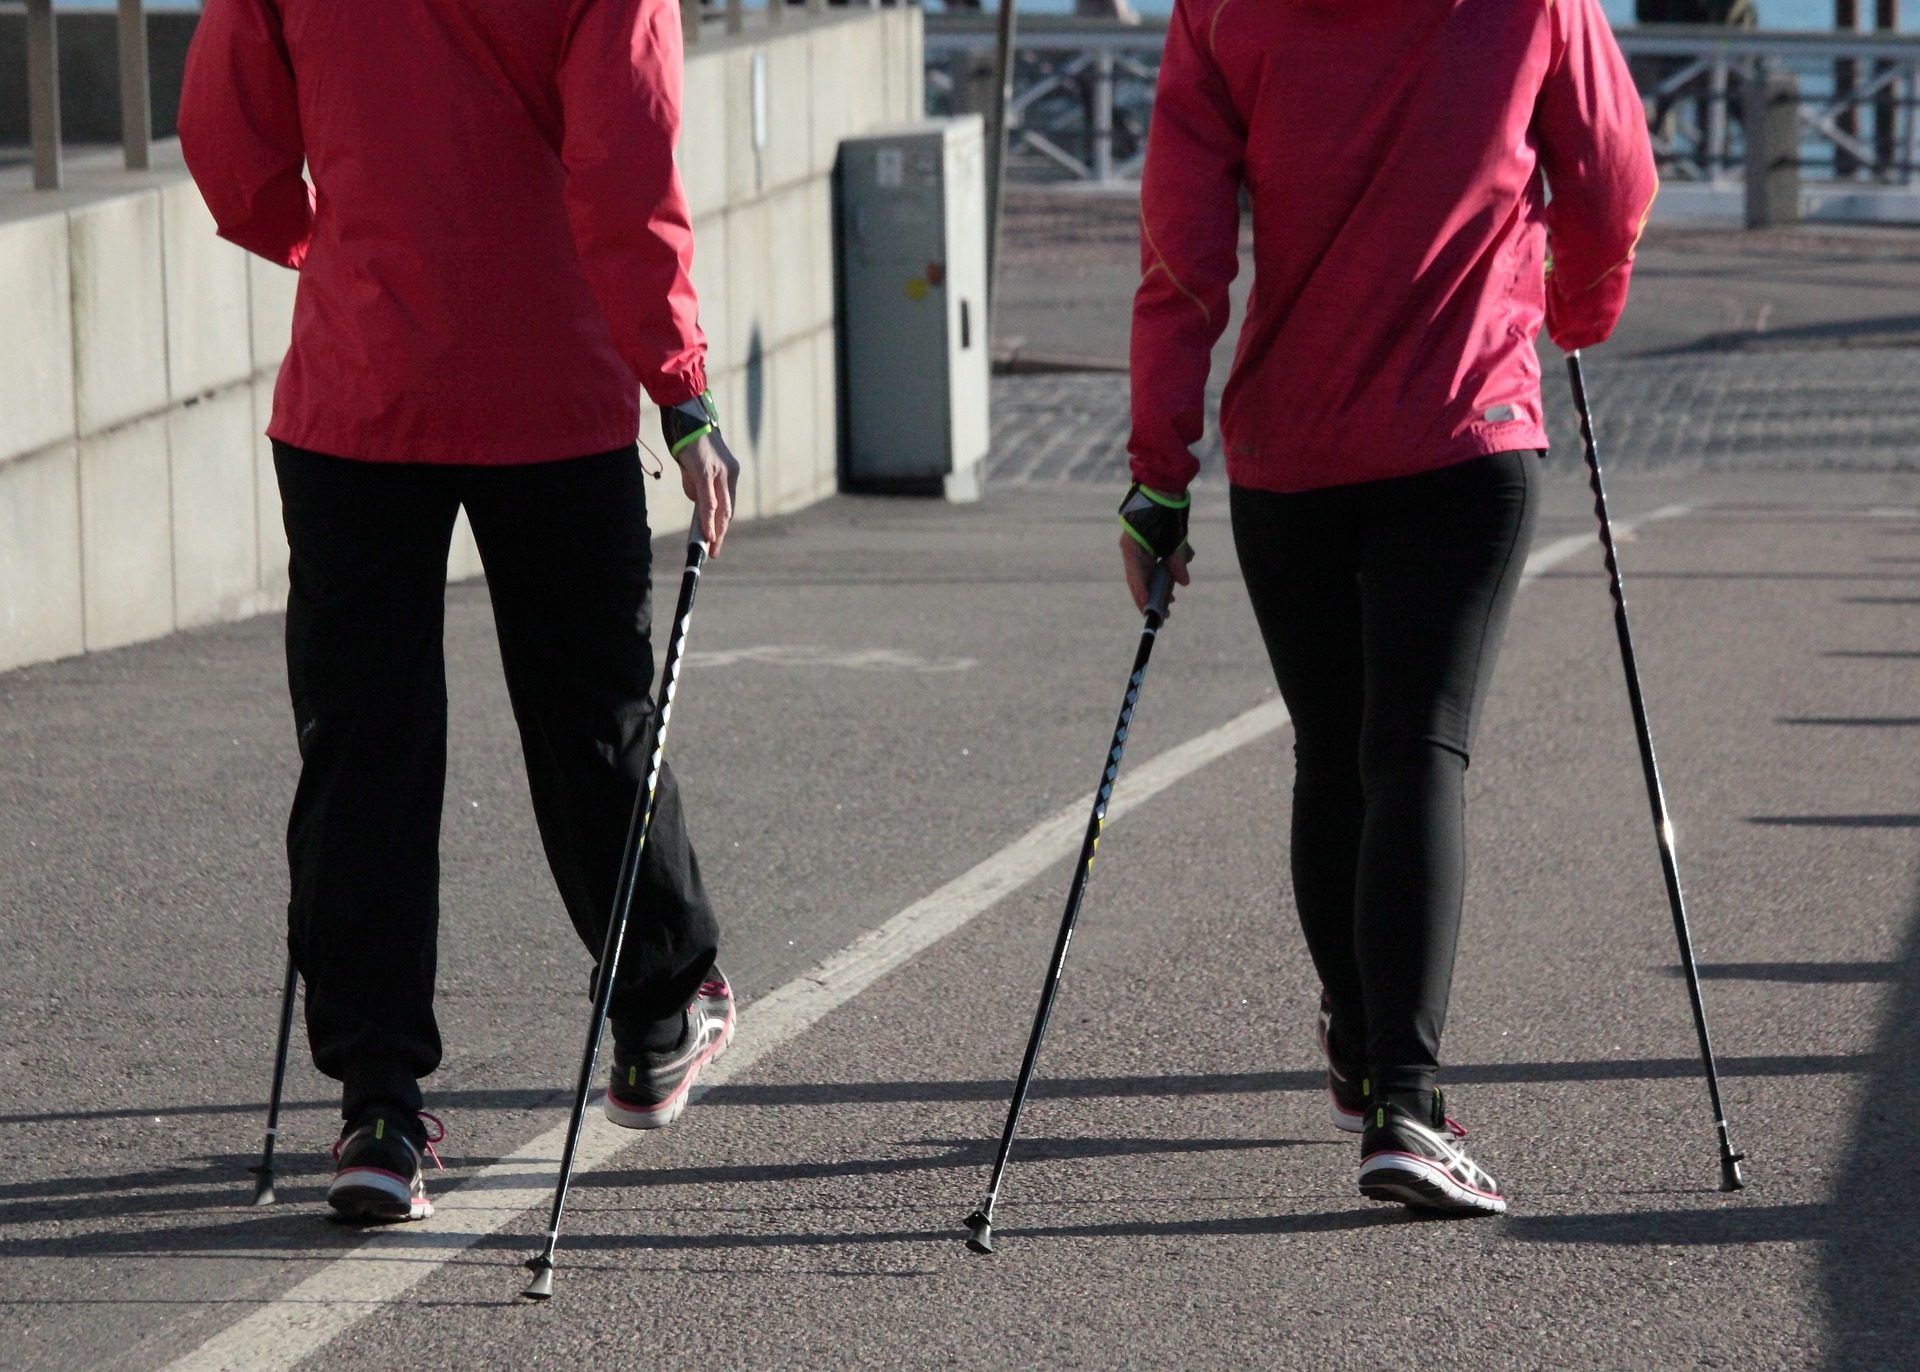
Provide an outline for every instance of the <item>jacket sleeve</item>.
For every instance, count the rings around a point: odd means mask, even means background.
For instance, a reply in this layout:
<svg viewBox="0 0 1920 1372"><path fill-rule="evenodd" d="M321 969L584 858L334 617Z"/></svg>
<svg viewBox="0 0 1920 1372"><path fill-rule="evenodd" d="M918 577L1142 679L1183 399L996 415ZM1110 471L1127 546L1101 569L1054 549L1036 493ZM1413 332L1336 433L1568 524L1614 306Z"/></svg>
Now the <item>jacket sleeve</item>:
<svg viewBox="0 0 1920 1372"><path fill-rule="evenodd" d="M274 0L207 0L192 40L185 71L178 124L184 158L223 238L280 265L298 269L306 256L314 220L314 195L303 176L305 153L293 74Z"/></svg>
<svg viewBox="0 0 1920 1372"><path fill-rule="evenodd" d="M1550 194L1547 219L1551 263L1547 284L1546 324L1552 340L1566 351L1591 346L1609 338L1625 306L1634 253L1659 186L1643 106L1598 0L1548 0L1551 47L1548 70L1535 107L1535 131Z"/></svg>
<svg viewBox="0 0 1920 1372"><path fill-rule="evenodd" d="M621 355L656 405L675 405L706 390L705 339L697 321L697 297L690 278L693 238L688 208L673 157L680 124L682 85L682 38L679 0L576 0L558 73L568 216L582 267Z"/></svg>
<svg viewBox="0 0 1920 1372"><path fill-rule="evenodd" d="M1190 449L1203 435L1207 380L1212 350L1228 320L1230 284L1238 270L1239 200L1246 132L1210 50L1211 19L1221 0L1178 0L1171 17L1154 99L1141 197L1141 281L1134 301L1130 355L1132 431L1128 447L1134 480L1171 495L1183 492L1199 469Z"/></svg>

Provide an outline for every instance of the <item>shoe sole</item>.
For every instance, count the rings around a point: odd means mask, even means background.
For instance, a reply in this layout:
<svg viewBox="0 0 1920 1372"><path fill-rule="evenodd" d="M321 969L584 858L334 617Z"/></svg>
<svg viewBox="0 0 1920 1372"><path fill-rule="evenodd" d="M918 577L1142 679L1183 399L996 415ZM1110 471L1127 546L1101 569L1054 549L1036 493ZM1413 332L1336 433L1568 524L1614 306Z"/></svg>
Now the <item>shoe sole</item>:
<svg viewBox="0 0 1920 1372"><path fill-rule="evenodd" d="M1336 1097L1329 1090L1328 1103L1328 1119L1336 1129L1345 1133L1358 1134L1363 1133L1365 1128L1365 1109L1348 1110L1341 1105Z"/></svg>
<svg viewBox="0 0 1920 1372"><path fill-rule="evenodd" d="M1363 1161L1359 1175L1359 1190L1370 1199L1398 1203L1433 1212L1461 1215L1490 1215L1504 1213L1508 1207L1503 1197L1463 1185L1441 1165L1412 1154L1395 1152L1375 1155Z"/></svg>
<svg viewBox="0 0 1920 1372"><path fill-rule="evenodd" d="M736 1026L736 1017L730 1002L728 1016L721 1033L705 1053L695 1060L681 1084L669 1098L653 1107L637 1108L618 1101L610 1091L603 1097L603 1116L618 1127L639 1130L650 1130L663 1128L677 1120L686 1108L692 1087L705 1067L723 1054L730 1045Z"/></svg>
<svg viewBox="0 0 1920 1372"><path fill-rule="evenodd" d="M341 1219L364 1223L395 1223L428 1218L432 1213L432 1203L423 1196L415 1199L408 1183L394 1174L380 1169L356 1168L343 1171L337 1175L328 1192L328 1201Z"/></svg>

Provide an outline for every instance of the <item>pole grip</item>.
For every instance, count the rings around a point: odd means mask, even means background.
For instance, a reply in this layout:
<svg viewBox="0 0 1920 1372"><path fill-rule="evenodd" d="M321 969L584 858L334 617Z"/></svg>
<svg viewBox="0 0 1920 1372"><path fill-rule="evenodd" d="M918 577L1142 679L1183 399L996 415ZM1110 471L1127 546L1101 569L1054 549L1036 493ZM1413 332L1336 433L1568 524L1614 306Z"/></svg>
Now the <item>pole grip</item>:
<svg viewBox="0 0 1920 1372"><path fill-rule="evenodd" d="M1165 619L1173 583L1171 571L1163 559L1156 563L1150 577L1147 601L1144 613L1156 624Z"/></svg>
<svg viewBox="0 0 1920 1372"><path fill-rule="evenodd" d="M1150 576L1147 601L1144 613L1152 617L1152 621L1156 626L1165 619L1171 595L1173 583L1171 571L1165 559L1156 563ZM1192 544L1188 541L1178 551L1189 564L1196 555Z"/></svg>

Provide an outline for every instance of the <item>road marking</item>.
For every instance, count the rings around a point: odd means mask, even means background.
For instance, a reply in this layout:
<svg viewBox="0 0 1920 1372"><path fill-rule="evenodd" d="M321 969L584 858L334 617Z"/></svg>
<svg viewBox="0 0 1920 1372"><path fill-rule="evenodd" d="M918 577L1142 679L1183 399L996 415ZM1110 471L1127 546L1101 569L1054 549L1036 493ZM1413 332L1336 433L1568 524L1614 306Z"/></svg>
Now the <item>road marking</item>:
<svg viewBox="0 0 1920 1372"><path fill-rule="evenodd" d="M818 645L759 645L733 649L692 651L687 654L688 667L706 669L752 663L783 666L824 667L854 670L938 674L969 670L978 665L978 659L969 657L927 657L904 650L880 648L860 649L833 649Z"/></svg>
<svg viewBox="0 0 1920 1372"><path fill-rule="evenodd" d="M442 1265L528 1211L548 1207L568 1123L563 1121L435 1200L435 1217L424 1227L387 1231L332 1262L170 1365L171 1372L269 1372L294 1366L431 1275ZM1088 801L1081 799L1051 815L973 868L904 909L813 969L745 1007L731 1050L704 1073L698 1094L738 1076L875 983L1071 855L1087 823ZM1142 764L1120 778L1108 810L1109 824L1209 764L1283 728L1289 717L1276 697ZM592 1172L637 1140L591 1111L577 1152L577 1173ZM1526 582L1596 546L1592 533L1561 538L1530 554L1521 578ZM1685 514L1693 507L1670 504L1634 521L1617 521L1616 533ZM566 1246L562 1236L558 1280L566 1285ZM502 1282L518 1276L505 1268Z"/></svg>

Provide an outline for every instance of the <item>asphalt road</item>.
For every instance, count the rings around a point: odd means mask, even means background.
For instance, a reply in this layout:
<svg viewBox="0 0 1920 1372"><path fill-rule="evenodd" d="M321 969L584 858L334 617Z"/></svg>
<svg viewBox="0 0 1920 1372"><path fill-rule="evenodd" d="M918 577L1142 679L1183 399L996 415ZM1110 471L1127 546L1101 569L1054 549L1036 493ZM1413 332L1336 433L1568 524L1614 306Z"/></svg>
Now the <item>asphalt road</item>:
<svg viewBox="0 0 1920 1372"><path fill-rule="evenodd" d="M705 584L672 745L745 1009L725 1078L667 1133L637 1141L595 1125L547 1307L518 1299L550 1172L538 1143L563 1118L585 1017L585 964L541 867L482 587L450 592L451 741L439 1006L449 1051L428 1098L450 1127L434 1222L368 1236L322 1219L337 1097L296 1054L276 1209L249 1209L281 970L281 829L294 763L275 617L0 676L0 1258L0 1367L400 1368L574 1365L1131 1367L1900 1368L1920 1365L1916 1175L1900 1127L1920 1115L1920 675L1920 421L1910 412L1920 237L1655 234L1622 336L1592 359L1619 518L1658 513L1622 550L1736 1139L1751 1154L1749 1191L1723 1197L1576 450L1557 453L1536 548L1562 557L1522 592L1470 780L1470 902L1447 1047L1450 1100L1513 1203L1503 1220L1425 1223L1356 1195L1356 1147L1326 1126L1310 1032L1314 987L1285 886L1289 764L1272 697L1216 494L1200 501L1198 585L1182 595L1147 682L1121 784L1160 786L1110 826L998 1225L1000 1253L968 1255L959 1222L979 1199L1138 626L1112 575L1121 377L1001 378L993 487L975 507L848 499L736 532ZM1117 357L1132 280L1132 208L1115 201L1014 196L1002 325L1037 349Z"/></svg>
<svg viewBox="0 0 1920 1372"><path fill-rule="evenodd" d="M715 1090L671 1130L628 1147L580 1178L555 1302L531 1308L516 1297L541 1216L526 1209L468 1247L432 1248L433 1226L367 1238L321 1219L334 1117L327 1082L295 1063L279 1208L245 1207L269 1068L284 888L277 843L293 758L272 617L0 677L0 974L5 1080L0 1362L16 1368L161 1367L259 1312L332 1320L343 1311L275 1303L348 1252L418 1266L418 1282L392 1302L351 1307L312 1367L704 1365L1360 1367L1410 1359L1444 1367L1901 1367L1920 1359L1911 1273L1920 1191L1899 1129L1920 1107L1920 791L1910 751L1920 722L1920 480L1911 475L1622 476L1620 515L1686 503L1622 549L1737 1139L1753 1156L1749 1192L1722 1196L1595 551L1589 549L1523 591L1472 775L1470 907L1447 1048L1453 1103L1514 1204L1500 1221L1418 1223L1353 1191L1356 1149L1324 1123L1309 1029L1314 988L1284 887L1288 768L1283 733L1228 752L1111 826L1000 1218L1001 1253L968 1255L958 1223L979 1197L1066 882L1070 841L1050 867ZM974 508L845 499L737 534L707 583L673 740L750 1027L756 1002L1090 793L1138 627L1112 579L1111 490L999 491ZM440 1005L450 1049L429 1098L449 1123L444 1193L561 1119L584 1016L584 965L539 864L482 591L456 587L448 626L454 712ZM1200 583L1179 601L1137 716L1129 772L1272 698L1219 509L1200 519ZM1536 546L1591 529L1581 487L1558 482ZM264 1342L234 1365L284 1366Z"/></svg>

